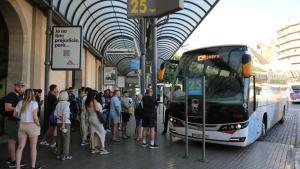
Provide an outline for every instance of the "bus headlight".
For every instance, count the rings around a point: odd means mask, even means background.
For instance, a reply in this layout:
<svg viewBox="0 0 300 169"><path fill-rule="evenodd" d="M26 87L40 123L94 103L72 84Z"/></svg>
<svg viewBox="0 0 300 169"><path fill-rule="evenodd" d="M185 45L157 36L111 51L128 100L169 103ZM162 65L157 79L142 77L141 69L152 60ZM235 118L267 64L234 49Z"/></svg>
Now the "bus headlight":
<svg viewBox="0 0 300 169"><path fill-rule="evenodd" d="M236 124L236 129L239 129L237 130L241 129L241 125L239 123L237 126Z"/></svg>
<svg viewBox="0 0 300 169"><path fill-rule="evenodd" d="M222 125L219 129L218 131L223 131L234 130L238 130L243 129L247 127L249 122L243 122L245 123L232 124L226 125Z"/></svg>

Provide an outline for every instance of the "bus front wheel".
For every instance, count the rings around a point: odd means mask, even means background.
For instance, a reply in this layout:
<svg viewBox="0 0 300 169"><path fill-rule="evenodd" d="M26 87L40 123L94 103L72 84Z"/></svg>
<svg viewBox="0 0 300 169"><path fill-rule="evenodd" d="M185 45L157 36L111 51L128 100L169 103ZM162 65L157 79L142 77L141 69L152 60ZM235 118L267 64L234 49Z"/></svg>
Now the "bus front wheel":
<svg viewBox="0 0 300 169"><path fill-rule="evenodd" d="M279 124L283 124L285 120L285 106L283 110L283 115L280 121L279 120Z"/></svg>
<svg viewBox="0 0 300 169"><path fill-rule="evenodd" d="M264 139L266 135L266 125L264 119L262 122L261 133L260 140Z"/></svg>

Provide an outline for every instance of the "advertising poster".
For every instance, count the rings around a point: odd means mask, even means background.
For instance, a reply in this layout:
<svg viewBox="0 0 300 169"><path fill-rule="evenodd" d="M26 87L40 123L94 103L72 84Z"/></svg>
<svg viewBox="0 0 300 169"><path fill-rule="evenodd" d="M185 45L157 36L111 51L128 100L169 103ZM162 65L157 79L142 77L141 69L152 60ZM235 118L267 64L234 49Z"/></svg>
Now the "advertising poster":
<svg viewBox="0 0 300 169"><path fill-rule="evenodd" d="M116 68L114 67L104 67L104 85L116 85L117 77L116 72Z"/></svg>
<svg viewBox="0 0 300 169"><path fill-rule="evenodd" d="M51 66L52 70L79 70L81 69L82 57L83 39L82 41L82 27L78 26L70 26L72 27L64 26L54 26L53 29L52 45Z"/></svg>

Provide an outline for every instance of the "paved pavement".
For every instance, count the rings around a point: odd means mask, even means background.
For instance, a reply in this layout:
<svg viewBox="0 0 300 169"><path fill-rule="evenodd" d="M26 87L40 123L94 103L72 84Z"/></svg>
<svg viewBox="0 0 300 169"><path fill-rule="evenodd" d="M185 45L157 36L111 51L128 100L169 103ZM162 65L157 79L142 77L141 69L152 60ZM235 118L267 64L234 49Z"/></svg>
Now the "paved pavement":
<svg viewBox="0 0 300 169"><path fill-rule="evenodd" d="M297 140L297 131L298 123L297 114L300 110L300 105L292 105L286 116L286 122L283 124L278 124L271 129L265 139L254 143L246 148L242 148L210 144L207 145L207 163L200 162L202 149L201 142L190 142L190 155L189 159L183 158L185 150L185 143L181 140L172 140L168 135L164 136L159 135L158 139L159 149L150 149L141 147L140 144L131 139L117 143L113 143L107 140L107 148L111 153L107 155L90 154L86 147L81 147L79 144L80 140L78 132L72 133L72 137L71 152L74 158L69 161L57 161L53 152L49 147L38 146L38 163L45 169L92 169L96 168L117 169L205 169L290 169L294 168L294 160L297 153L295 147ZM7 168L4 164L6 150L4 145L0 145L0 160L2 160L0 167L2 169ZM24 160L29 162L28 149L24 155Z"/></svg>

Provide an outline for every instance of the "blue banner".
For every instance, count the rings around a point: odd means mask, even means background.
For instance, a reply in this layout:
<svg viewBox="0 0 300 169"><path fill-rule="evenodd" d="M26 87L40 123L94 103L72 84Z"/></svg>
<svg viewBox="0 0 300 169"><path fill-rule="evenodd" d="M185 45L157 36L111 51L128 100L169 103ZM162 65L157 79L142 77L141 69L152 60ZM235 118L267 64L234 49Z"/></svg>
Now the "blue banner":
<svg viewBox="0 0 300 169"><path fill-rule="evenodd" d="M132 59L130 63L130 66L131 70L139 70L140 68L140 63L138 59Z"/></svg>

